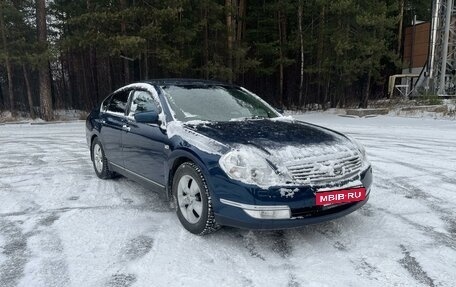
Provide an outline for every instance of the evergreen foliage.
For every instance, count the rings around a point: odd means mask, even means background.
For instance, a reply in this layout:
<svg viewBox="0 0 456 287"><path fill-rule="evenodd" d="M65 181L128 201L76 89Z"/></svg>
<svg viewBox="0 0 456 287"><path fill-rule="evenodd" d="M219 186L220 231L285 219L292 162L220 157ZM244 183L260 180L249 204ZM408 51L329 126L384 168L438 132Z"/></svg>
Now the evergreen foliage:
<svg viewBox="0 0 456 287"><path fill-rule="evenodd" d="M415 13L422 20L429 20L431 5L425 0L273 0L269 1L259 0L63 0L47 1L47 45L40 44L37 37L36 0L1 0L0 9L5 41L0 42L0 109L39 112L40 97L39 92L40 80L38 71L47 65L52 76L52 103L55 108L73 108L89 110L113 90L127 83L151 78L178 77L217 79L243 85L257 93L276 106L302 108L319 104L326 108L356 103L365 107L369 99L383 97L389 75L399 71L400 53L397 49L399 24L401 16L401 3L404 3L404 26L408 25Z"/></svg>

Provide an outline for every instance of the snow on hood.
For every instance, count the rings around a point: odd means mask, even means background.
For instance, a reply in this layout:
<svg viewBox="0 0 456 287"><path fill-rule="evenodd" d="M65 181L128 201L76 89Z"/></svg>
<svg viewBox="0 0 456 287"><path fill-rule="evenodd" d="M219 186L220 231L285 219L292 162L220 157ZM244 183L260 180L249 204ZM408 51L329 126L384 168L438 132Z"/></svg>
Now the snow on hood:
<svg viewBox="0 0 456 287"><path fill-rule="evenodd" d="M338 152L340 149L339 145L348 145L353 148L353 145L347 137L338 133L324 128L309 124L292 120L288 118L280 119L265 119L222 122L201 122L203 121L182 123L187 128L199 134L235 149L240 145L250 145L270 154L280 152L280 156L289 158L298 155L303 148L307 149L311 148L310 154L304 154L303 156L307 157L313 153L318 153L318 149L325 149L320 152Z"/></svg>
<svg viewBox="0 0 456 287"><path fill-rule="evenodd" d="M326 173L331 176L336 174L335 168L339 163L341 157L359 157L361 152L353 142L342 134L320 127L286 118L271 120L267 119L223 122L214 122L196 121L184 123L180 122L172 122L168 128L171 135L179 134L185 140L205 152L222 155L230 150L245 151L249 153L253 151L256 155L265 158L277 168L279 172L287 173L290 166L313 163L312 169L316 172Z"/></svg>
<svg viewBox="0 0 456 287"><path fill-rule="evenodd" d="M210 154L222 155L229 147L217 141L186 127L186 124L179 121L173 121L167 124L167 134L170 139L176 136L181 137L184 141L200 150ZM206 123L201 121L193 123L199 125L203 125Z"/></svg>

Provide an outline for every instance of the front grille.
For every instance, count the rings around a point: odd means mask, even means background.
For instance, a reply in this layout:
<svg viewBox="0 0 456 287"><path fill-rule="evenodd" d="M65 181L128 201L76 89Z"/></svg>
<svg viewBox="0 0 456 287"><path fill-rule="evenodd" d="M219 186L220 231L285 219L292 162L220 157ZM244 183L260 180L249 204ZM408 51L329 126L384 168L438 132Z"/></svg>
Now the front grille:
<svg viewBox="0 0 456 287"><path fill-rule="evenodd" d="M358 153L345 151L336 155L321 155L309 158L304 161L294 163L287 166L287 168L291 176L297 181L312 184L320 184L328 182L333 182L340 181L352 177L361 171L362 161Z"/></svg>
<svg viewBox="0 0 456 287"><path fill-rule="evenodd" d="M292 218L298 218L315 217L322 216L335 213L340 212L351 207L352 206L358 203L359 202L354 202L356 203L344 203L335 205L327 206L318 206L303 208L293 209L291 210L291 214Z"/></svg>

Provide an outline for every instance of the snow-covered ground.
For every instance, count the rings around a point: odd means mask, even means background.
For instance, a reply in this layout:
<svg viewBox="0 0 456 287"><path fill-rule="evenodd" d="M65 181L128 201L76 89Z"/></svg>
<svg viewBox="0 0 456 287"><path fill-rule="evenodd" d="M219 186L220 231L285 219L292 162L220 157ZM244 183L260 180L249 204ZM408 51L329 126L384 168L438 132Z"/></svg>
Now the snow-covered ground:
<svg viewBox="0 0 456 287"><path fill-rule="evenodd" d="M288 231L260 232L225 228L210 236L198 237L185 231L164 198L124 178L107 181L99 180L93 171L85 138L83 122L43 125L0 125L0 286L455 286L456 279L456 121L383 117L355 119L320 113L310 113L294 117L344 132L356 138L365 145L375 173L375 182L370 201L361 209L339 220Z"/></svg>

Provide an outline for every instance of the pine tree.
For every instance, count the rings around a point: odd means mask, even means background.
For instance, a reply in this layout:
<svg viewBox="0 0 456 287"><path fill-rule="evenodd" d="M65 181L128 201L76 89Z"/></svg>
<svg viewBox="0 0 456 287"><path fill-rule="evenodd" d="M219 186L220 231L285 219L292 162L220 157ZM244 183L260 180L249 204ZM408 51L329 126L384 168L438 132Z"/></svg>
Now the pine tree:
<svg viewBox="0 0 456 287"><path fill-rule="evenodd" d="M45 0L36 0L36 17L38 36L38 43L41 47L42 51L43 59L40 64L39 71L40 97L40 108L41 116L44 120L48 121L53 119L52 99L51 94L51 79L49 69L49 63L46 56L48 50L47 35L46 13L46 9Z"/></svg>
<svg viewBox="0 0 456 287"><path fill-rule="evenodd" d="M6 0L5 2L0 3L0 31L2 43L2 51L3 49L2 57L4 61L7 73L8 83L8 93L9 97L10 111L13 117L16 115L16 111L14 103L15 99L14 95L13 78L13 72L12 65L10 57L10 52L7 37L7 31L6 33L7 28L5 22L5 15L8 9L10 9L13 7L8 7Z"/></svg>

